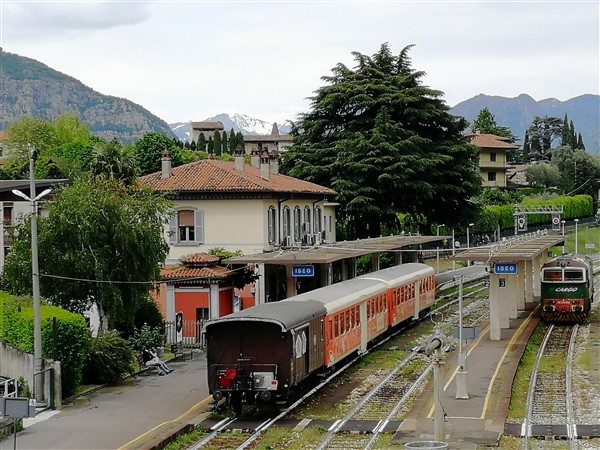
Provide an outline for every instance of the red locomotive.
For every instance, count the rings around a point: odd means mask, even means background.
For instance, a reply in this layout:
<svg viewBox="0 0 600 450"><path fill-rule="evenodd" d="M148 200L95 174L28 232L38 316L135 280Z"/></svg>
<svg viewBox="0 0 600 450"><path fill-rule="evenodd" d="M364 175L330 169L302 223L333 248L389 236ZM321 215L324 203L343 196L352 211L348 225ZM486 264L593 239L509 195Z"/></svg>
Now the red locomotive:
<svg viewBox="0 0 600 450"><path fill-rule="evenodd" d="M263 304L207 322L205 332L207 346L208 380L209 389L216 401L226 398L227 402L239 411L244 404L254 404L260 401L285 403L291 391L311 382L312 377L330 368L351 354L365 351L369 343L395 326L427 311L435 301L435 282L434 269L424 264L410 263L392 267L318 289L278 302Z"/></svg>

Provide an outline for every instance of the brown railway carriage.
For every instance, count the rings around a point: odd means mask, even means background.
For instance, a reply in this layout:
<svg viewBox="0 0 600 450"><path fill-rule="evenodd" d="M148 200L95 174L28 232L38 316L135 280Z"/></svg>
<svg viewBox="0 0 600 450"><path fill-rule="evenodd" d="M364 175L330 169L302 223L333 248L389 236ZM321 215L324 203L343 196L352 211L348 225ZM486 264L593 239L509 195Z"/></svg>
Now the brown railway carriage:
<svg viewBox="0 0 600 450"><path fill-rule="evenodd" d="M325 346L323 332L323 321L326 311L322 304L314 301L298 302L283 301L259 305L209 322L205 325L205 334L207 342L207 357L209 390L215 399L225 396L230 397L231 404L255 403L258 398L247 398L251 396L259 397L264 401L269 401L278 394L287 392L290 386L295 386L323 365ZM210 345L215 341L219 345Z"/></svg>

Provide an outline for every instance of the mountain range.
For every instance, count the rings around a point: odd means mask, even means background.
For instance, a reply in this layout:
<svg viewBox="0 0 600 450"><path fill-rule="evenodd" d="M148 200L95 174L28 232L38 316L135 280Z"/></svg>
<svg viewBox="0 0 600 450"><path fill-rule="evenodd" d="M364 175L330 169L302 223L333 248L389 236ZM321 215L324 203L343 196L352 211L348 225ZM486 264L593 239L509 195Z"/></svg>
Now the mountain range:
<svg viewBox="0 0 600 450"><path fill-rule="evenodd" d="M494 116L498 125L509 128L513 134L521 140L517 142L522 144L526 130L532 123L535 117L555 117L563 119L566 113L569 121L573 121L577 133L581 133L586 149L589 153L598 154L600 146L599 138L600 134L600 96L589 94L583 95L564 101L551 98L537 101L527 94L522 94L515 98L510 98L480 94L454 106L450 112L455 115L465 117L471 124L483 108L487 108Z"/></svg>
<svg viewBox="0 0 600 450"><path fill-rule="evenodd" d="M23 117L37 117L47 120L54 120L61 115L68 114L74 115L87 125L92 134L110 140L115 138L124 143L130 143L142 137L149 132L155 131L172 137L173 133L167 123L141 106L126 99L100 94L74 78L57 71L35 60L6 52L0 49L0 130L4 130L13 122Z"/></svg>
<svg viewBox="0 0 600 450"><path fill-rule="evenodd" d="M72 77L57 71L35 60L3 51L0 47L0 130L6 129L13 122L23 117L39 117L51 121L61 115L69 113L76 116L87 125L93 134L108 140L115 138L124 143L131 143L149 132L157 132L171 137L175 136L184 141L189 139L191 122L180 122L169 124L141 106L126 99L101 94ZM552 98L537 101L525 93L515 98L500 97L481 94L455 105L450 111L453 115L462 116L472 123L483 108L488 108L495 118L498 125L507 127L522 141L525 132L536 116L542 117L546 116L563 118L566 113L574 123L576 132L581 133L588 153L599 154L600 95L587 94L563 101ZM271 134L273 123L241 114L223 113L200 120L222 122L226 131L232 130L246 134ZM290 129L290 123L278 123L280 134L287 134Z"/></svg>

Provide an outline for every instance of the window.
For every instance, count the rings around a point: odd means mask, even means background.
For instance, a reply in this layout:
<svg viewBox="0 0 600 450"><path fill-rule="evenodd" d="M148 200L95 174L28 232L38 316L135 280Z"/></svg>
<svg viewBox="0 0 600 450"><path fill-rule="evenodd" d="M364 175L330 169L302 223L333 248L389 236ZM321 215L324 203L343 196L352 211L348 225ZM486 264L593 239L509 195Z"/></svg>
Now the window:
<svg viewBox="0 0 600 450"><path fill-rule="evenodd" d="M268 211L268 239L269 243L271 243L275 242L277 238L276 234L277 226L276 228L277 220L276 209L272 206L271 206Z"/></svg>
<svg viewBox="0 0 600 450"><path fill-rule="evenodd" d="M177 210L175 216L171 218L169 226L170 238L170 242L173 244L181 243L182 244L196 244L203 243L204 239L203 232L203 211L193 208Z"/></svg>
<svg viewBox="0 0 600 450"><path fill-rule="evenodd" d="M487 173L488 177L488 181L491 182L497 181L496 180L496 172L489 172Z"/></svg>
<svg viewBox="0 0 600 450"><path fill-rule="evenodd" d="M565 269L564 274L564 280L567 281L584 281L584 271L581 269Z"/></svg>
<svg viewBox="0 0 600 450"><path fill-rule="evenodd" d="M292 235L291 230L291 212L290 208L286 206L283 211L283 237L287 237Z"/></svg>
<svg viewBox="0 0 600 450"><path fill-rule="evenodd" d="M497 154L495 152L491 152L490 155L490 160L491 162L495 162L497 160L496 157L497 159Z"/></svg>
<svg viewBox="0 0 600 450"><path fill-rule="evenodd" d="M11 206L5 206L3 209L3 215L4 225L10 226L13 225L13 219L12 221L13 211L13 207Z"/></svg>
<svg viewBox="0 0 600 450"><path fill-rule="evenodd" d="M296 207L294 211L294 237L297 241L301 239L301 211L299 207Z"/></svg>
<svg viewBox="0 0 600 450"><path fill-rule="evenodd" d="M562 270L560 269L547 269L543 271L543 281L562 281Z"/></svg>
<svg viewBox="0 0 600 450"><path fill-rule="evenodd" d="M314 232L319 234L322 230L322 211L321 209L318 205L315 209L314 218Z"/></svg>
<svg viewBox="0 0 600 450"><path fill-rule="evenodd" d="M303 235L310 234L311 218L311 210L309 206L306 206L304 209L303 231Z"/></svg>

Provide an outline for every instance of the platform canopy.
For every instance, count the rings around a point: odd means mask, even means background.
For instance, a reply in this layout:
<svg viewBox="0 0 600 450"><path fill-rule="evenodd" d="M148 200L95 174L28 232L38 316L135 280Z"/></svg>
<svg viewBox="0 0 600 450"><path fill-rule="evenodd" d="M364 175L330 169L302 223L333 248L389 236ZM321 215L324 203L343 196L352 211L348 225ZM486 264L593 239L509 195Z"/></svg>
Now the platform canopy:
<svg viewBox="0 0 600 450"><path fill-rule="evenodd" d="M561 235L543 233L532 233L514 237L491 245L471 248L449 257L454 260L462 260L484 262L512 262L520 260L529 260L537 257L550 248L560 244L564 245L566 237Z"/></svg>
<svg viewBox="0 0 600 450"><path fill-rule="evenodd" d="M365 239L361 239L353 241L340 241L330 244L325 244L309 247L293 248L266 253L261 253L230 258L223 262L234 264L259 263L277 264L328 263L343 259L379 252L402 250L403 248L452 238L448 236L423 236L399 235Z"/></svg>

